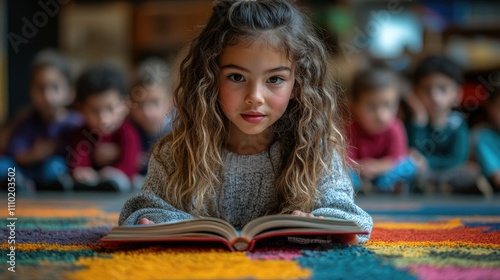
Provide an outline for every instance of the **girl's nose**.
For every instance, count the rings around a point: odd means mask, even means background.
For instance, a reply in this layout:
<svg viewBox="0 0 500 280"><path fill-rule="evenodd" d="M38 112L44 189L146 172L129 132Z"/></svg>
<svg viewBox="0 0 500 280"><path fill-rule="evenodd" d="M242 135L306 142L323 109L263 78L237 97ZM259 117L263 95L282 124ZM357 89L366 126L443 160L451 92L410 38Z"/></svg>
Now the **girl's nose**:
<svg viewBox="0 0 500 280"><path fill-rule="evenodd" d="M263 92L263 88L257 84L253 85L250 85L248 91L248 92L245 98L245 103L251 105L262 105L264 102Z"/></svg>

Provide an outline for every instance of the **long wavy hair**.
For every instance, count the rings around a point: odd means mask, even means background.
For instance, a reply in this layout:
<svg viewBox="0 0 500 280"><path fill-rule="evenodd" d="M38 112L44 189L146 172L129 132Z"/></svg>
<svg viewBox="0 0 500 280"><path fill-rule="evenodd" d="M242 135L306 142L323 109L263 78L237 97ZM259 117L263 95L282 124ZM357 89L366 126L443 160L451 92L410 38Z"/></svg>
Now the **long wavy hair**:
<svg viewBox="0 0 500 280"><path fill-rule="evenodd" d="M275 140L281 143L281 164L275 171L274 191L279 203L278 209L269 209L275 213L288 213L294 210L310 212L317 198L317 187L324 175L332 170L332 156L337 153L345 169L345 142L340 129L343 125L340 106L344 104L328 71L328 52L317 36L310 22L298 7L286 0L221 0L214 3L212 16L197 38L192 41L185 57L180 63L177 83L174 92L174 102L176 109L172 132L163 138L154 149L153 155L158 161L163 163L168 176L164 197L174 207L198 216L207 216L219 211L223 182L223 152L228 134L229 121L223 113L218 100L219 72L219 59L226 46L261 40L283 50L295 65L295 79L294 94L284 114L272 127ZM163 145L168 145L168 149L162 149ZM170 168L164 163L168 159Z"/></svg>

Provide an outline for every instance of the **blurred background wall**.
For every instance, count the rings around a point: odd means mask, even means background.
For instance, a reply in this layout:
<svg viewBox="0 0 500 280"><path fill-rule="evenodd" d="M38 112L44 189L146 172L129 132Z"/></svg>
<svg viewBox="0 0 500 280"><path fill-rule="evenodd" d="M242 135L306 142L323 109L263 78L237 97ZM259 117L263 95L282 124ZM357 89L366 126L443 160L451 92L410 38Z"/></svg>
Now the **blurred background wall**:
<svg viewBox="0 0 500 280"><path fill-rule="evenodd" d="M103 62L108 62L119 66L126 72L130 73L139 61L150 56L161 57L168 61L175 60L181 48L194 37L211 14L211 0L119 1L73 0L46 0L12 1L0 0L0 93L0 123L4 122L29 103L29 64L39 50L49 47L59 50L69 57L76 75L88 65ZM368 56L383 59L399 71L407 73L418 59L430 53L440 53L449 55L462 65L466 71L467 83L464 87L467 96L478 94L487 90L490 74L500 67L500 1L468 0L431 1L426 0L302 0L298 4L309 10L318 30L331 50L334 71L342 85L348 81L353 70Z"/></svg>

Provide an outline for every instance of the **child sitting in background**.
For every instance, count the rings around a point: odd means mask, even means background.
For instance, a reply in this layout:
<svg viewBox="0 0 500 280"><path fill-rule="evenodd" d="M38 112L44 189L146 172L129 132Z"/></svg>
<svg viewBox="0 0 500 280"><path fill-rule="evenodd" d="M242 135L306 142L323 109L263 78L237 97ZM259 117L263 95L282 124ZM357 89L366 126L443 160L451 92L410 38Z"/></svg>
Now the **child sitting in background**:
<svg viewBox="0 0 500 280"><path fill-rule="evenodd" d="M349 147L348 154L351 161L351 166L354 170L359 164L360 173L350 170L351 179L356 190L360 189L363 181L364 191L369 191L372 183L378 192L401 192L404 188L408 189L416 174L417 168L416 162L408 156L408 145L405 131L402 122L396 117L400 100L399 78L395 72L382 65L373 65L367 69L357 72L353 80L350 104L354 119L348 130Z"/></svg>
<svg viewBox="0 0 500 280"><path fill-rule="evenodd" d="M414 148L426 160L427 169L422 175L423 184L432 191L432 187L439 186L443 192L465 190L473 186L479 176L479 168L471 165L466 164L469 154L469 130L466 122L460 113L452 109L460 104L463 93L461 87L464 81L461 67L451 60L441 56L429 56L421 61L417 66L413 76L414 93L408 96L407 101L412 118L407 122L407 129L410 146Z"/></svg>
<svg viewBox="0 0 500 280"><path fill-rule="evenodd" d="M138 132L141 140L142 148L141 155L139 158L139 174L146 175L152 145L158 141L162 136L170 132L171 126L171 122L169 114L172 109L172 99L168 88L169 80L169 67L163 60L151 58L143 62L139 67L136 79L135 85L129 95L130 107L130 118ZM133 185L143 185L137 183Z"/></svg>
<svg viewBox="0 0 500 280"><path fill-rule="evenodd" d="M140 152L140 141L137 132L131 123L126 120L128 109L125 103L126 89L124 78L120 72L113 68L106 66L98 66L89 69L82 74L76 83L77 101L85 120L85 125L76 131L68 156L71 160L72 174L75 181L75 190L98 190L125 191L130 190L131 186L130 180L138 171L137 163Z"/></svg>
<svg viewBox="0 0 500 280"><path fill-rule="evenodd" d="M44 50L37 54L32 65L30 93L32 107L26 114L18 119L18 123L13 129L8 143L7 154L10 158L4 157L2 161L10 161L9 166L18 166L25 183L34 182L38 190L44 189L57 190L71 188L71 179L68 175L68 168L64 157L70 131L82 124L82 117L76 112L66 108L74 99L74 93L72 89L72 81L69 64L63 57L53 50Z"/></svg>
<svg viewBox="0 0 500 280"><path fill-rule="evenodd" d="M480 163L484 174L490 181L496 190L500 190L500 87L495 87L493 91L490 91L490 95L485 103L485 107L489 121L489 127L481 129L479 133L475 149L477 161Z"/></svg>

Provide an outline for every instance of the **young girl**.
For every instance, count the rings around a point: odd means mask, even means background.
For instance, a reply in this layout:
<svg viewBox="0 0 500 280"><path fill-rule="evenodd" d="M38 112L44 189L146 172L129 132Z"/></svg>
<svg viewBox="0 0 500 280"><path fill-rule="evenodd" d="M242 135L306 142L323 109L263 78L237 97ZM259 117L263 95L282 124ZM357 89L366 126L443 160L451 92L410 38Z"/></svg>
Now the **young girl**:
<svg viewBox="0 0 500 280"><path fill-rule="evenodd" d="M146 180L141 193L126 202L119 218L120 225L176 222L206 216L226 219L237 228L260 216L276 213L310 216L337 217L354 221L369 233L372 228L372 218L353 203L353 190L344 164L345 145L340 130L341 125L337 97L327 74L327 51L314 32L310 23L297 7L285 0L267 1L222 0L215 4L214 13L201 33L191 44L189 52L180 65L180 81L174 93L175 115L172 132L163 138L154 149ZM351 235L340 242L354 243L367 241L370 235Z"/></svg>

